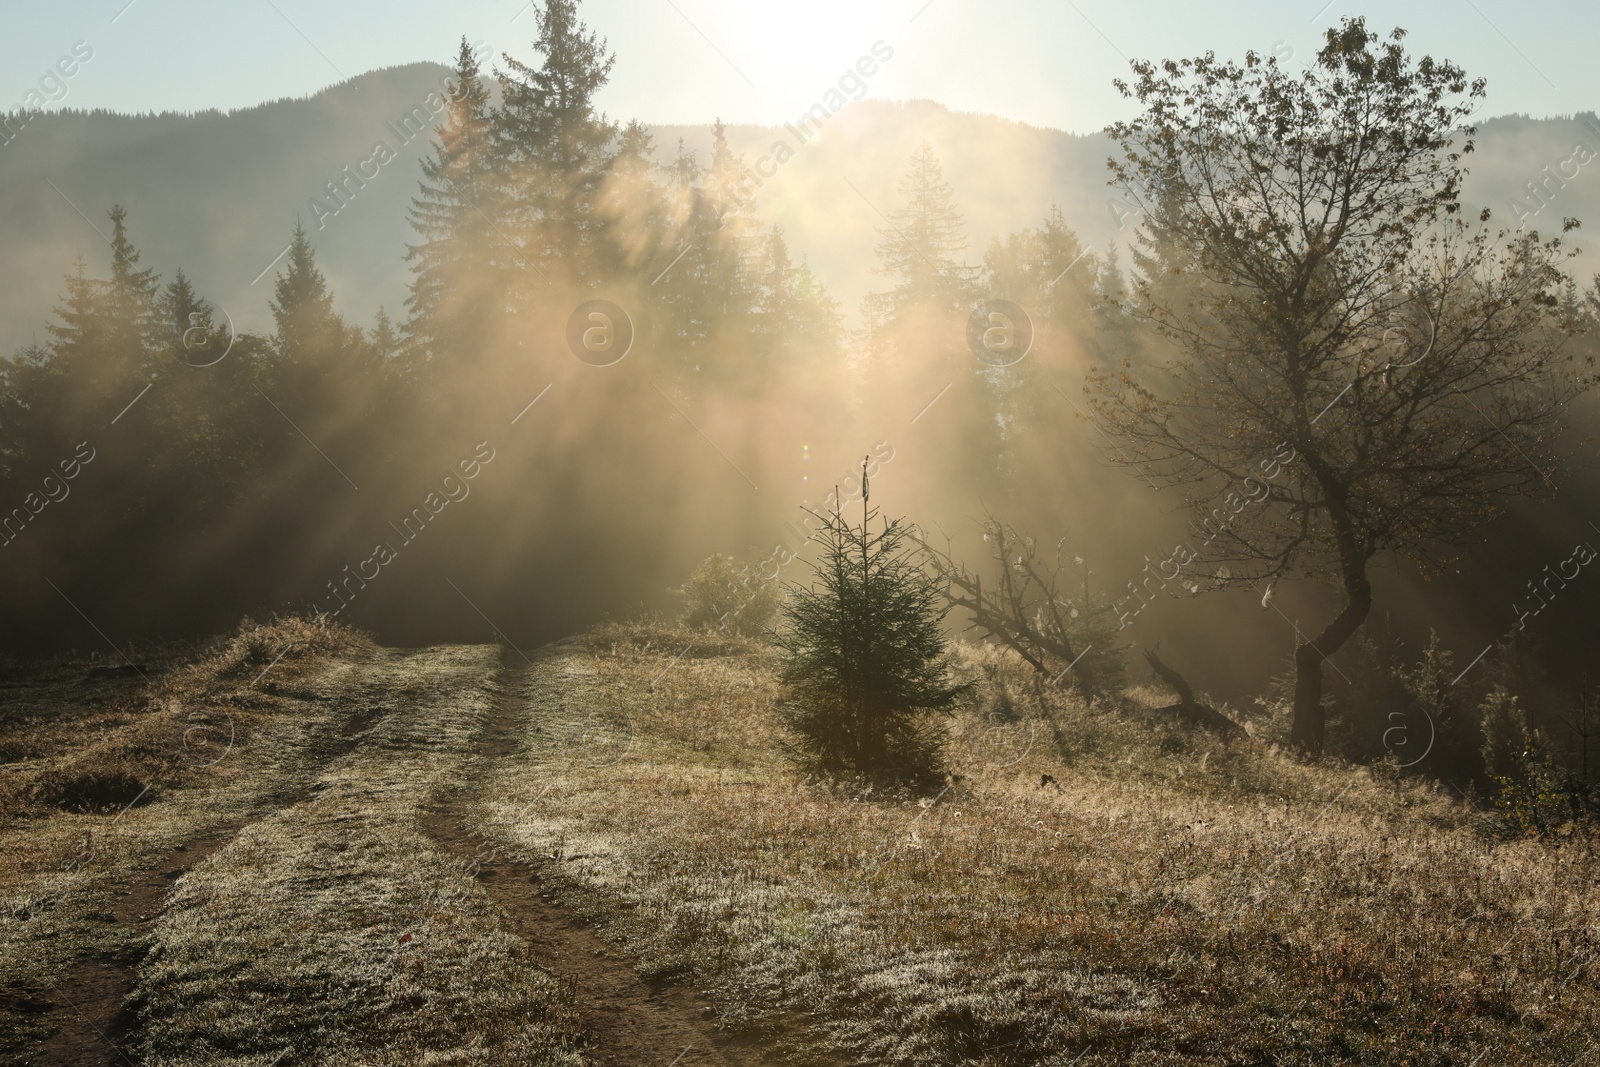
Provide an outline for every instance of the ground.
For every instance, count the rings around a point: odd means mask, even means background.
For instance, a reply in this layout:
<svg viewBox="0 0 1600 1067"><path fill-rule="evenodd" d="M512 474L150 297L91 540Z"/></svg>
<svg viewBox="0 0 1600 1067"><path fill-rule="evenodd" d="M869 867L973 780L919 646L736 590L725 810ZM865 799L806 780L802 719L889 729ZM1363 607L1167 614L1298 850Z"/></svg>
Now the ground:
<svg viewBox="0 0 1600 1067"><path fill-rule="evenodd" d="M1515 840L1465 798L1378 768L1299 764L1257 737L1228 743L1160 718L1155 690L1093 700L1034 681L1022 665L996 651L963 646L958 668L979 682L980 699L951 721L951 778L923 793L806 777L785 756L775 655L769 646L645 623L609 626L538 651L488 646L395 650L291 619L116 672L68 661L12 666L0 682L0 1059L17 1064L985 1064L1597 1064L1600 865L1593 842Z"/></svg>

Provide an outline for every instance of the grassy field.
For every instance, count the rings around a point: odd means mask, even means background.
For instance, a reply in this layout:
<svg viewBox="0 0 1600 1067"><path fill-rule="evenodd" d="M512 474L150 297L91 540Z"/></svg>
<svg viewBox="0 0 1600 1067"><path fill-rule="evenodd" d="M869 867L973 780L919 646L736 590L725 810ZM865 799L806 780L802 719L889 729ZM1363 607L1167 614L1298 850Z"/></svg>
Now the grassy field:
<svg viewBox="0 0 1600 1067"><path fill-rule="evenodd" d="M5 1063L280 1064L1244 1064L1585 1065L1600 1062L1600 859L1591 840L1516 841L1461 797L1379 769L1300 764L1256 738L1230 743L1160 719L1153 689L1095 702L1036 684L1017 662L992 650L962 646L960 669L979 682L979 702L951 722L953 778L923 794L805 778L784 759L775 656L769 647L645 624L614 625L533 653L465 646L401 652L289 620L151 666L150 676L88 677L82 663L10 668L0 736L0 1052Z"/></svg>
<svg viewBox="0 0 1600 1067"><path fill-rule="evenodd" d="M60 1029L62 1017L97 1032L109 1023L83 1002L93 994L82 968L97 961L127 962L142 952L141 914L118 915L139 877L166 866L196 843L209 841L277 806L322 761L345 724L340 706L314 696L314 687L337 691L352 668L349 657L369 651L357 637L288 623L273 627L246 626L234 638L191 654L152 658L136 671L67 661L8 667L0 718L0 1055L24 1062L40 1038Z"/></svg>
<svg viewBox="0 0 1600 1067"><path fill-rule="evenodd" d="M504 766L480 811L483 830L529 863L544 863L559 879L567 900L654 973L706 988L727 1026L782 1035L798 1061L898 1064L1145 1063L1590 1064L1599 1062L1600 865L1592 841L1500 841L1481 812L1426 786L1365 769L1305 766L1252 739L1229 746L1151 715L1159 694L1134 691L1113 705L1035 687L1018 664L986 649L964 649L964 667L984 683L981 704L954 723L956 780L939 795L897 794L797 778L783 762L771 650L637 626L602 629L533 678L526 693L527 742ZM626 759L616 759L618 732L632 736Z"/></svg>
<svg viewBox="0 0 1600 1067"><path fill-rule="evenodd" d="M19 672L29 699L6 719L5 745L38 755L7 764L0 892L0 1055L15 1063L267 1064L578 1064L578 1030L565 1013L563 990L524 956L469 871L418 833L417 814L432 792L457 778L488 706L500 656L494 647L398 653L291 621L246 632L214 653L150 678L120 678L103 693L78 664ZM129 914L118 904L153 870L160 887L147 914ZM187 872L170 870L198 840L221 846Z"/></svg>

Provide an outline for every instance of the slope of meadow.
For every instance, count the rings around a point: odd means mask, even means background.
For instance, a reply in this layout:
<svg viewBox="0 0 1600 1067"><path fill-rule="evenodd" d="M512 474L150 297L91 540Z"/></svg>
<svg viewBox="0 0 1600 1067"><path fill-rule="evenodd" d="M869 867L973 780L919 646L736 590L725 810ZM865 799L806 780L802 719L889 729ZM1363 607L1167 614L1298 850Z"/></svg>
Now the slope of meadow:
<svg viewBox="0 0 1600 1067"><path fill-rule="evenodd" d="M889 1064L1178 1063L1562 1064L1596 1062L1600 1011L1594 958L1600 943L1600 860L1592 843L1500 840L1484 816L1455 797L1369 769L1303 766L1253 738L1230 746L1155 718L1156 693L1135 691L1113 704L1037 689L1015 662L985 649L963 649L963 667L983 680L983 701L953 723L956 778L941 794L917 796L801 779L784 764L776 709L781 696L770 649L639 625L607 627L541 661L525 682L523 742L487 784L476 810L480 830L511 855L540 868L563 900L636 958L648 978L676 977L706 991L726 1027L781 1036L797 1061Z"/></svg>
<svg viewBox="0 0 1600 1067"><path fill-rule="evenodd" d="M776 657L771 647L643 623L609 626L527 656L483 646L394 651L293 621L252 629L151 680L85 680L80 667L10 672L0 788L0 1058L23 1064L613 1064L679 1061L690 1064L1586 1064L1600 1061L1596 952L1600 944L1600 857L1589 839L1513 840L1464 799L1379 769L1300 765L1254 737L1228 744L1160 718L1153 689L1093 702L1038 684L1010 657L961 645L958 668L979 681L980 700L951 723L954 778L923 795L799 776L784 757Z"/></svg>
<svg viewBox="0 0 1600 1067"><path fill-rule="evenodd" d="M0 728L0 1062L30 1065L161 1064L572 1064L583 1063L565 989L533 963L467 868L419 834L417 816L433 791L459 778L492 701L499 656L493 647L387 651L343 630L291 619L245 630L195 658L86 682L82 663L8 671L15 694Z"/></svg>

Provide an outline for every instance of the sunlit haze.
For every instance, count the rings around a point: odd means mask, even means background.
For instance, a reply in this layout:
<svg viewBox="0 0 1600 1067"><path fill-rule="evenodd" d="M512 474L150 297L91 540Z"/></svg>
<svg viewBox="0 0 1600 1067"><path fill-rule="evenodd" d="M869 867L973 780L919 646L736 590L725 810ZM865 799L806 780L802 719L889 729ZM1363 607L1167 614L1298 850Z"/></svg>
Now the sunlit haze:
<svg viewBox="0 0 1600 1067"><path fill-rule="evenodd" d="M1600 3L1412 0L33 0L8 4L0 37L0 1063L42 1067L1186 1067L1598 1067L1600 1021Z"/></svg>
<svg viewBox="0 0 1600 1067"><path fill-rule="evenodd" d="M1556 115L1592 107L1600 91L1600 69L1591 59L1592 42L1600 37L1600 7L1571 1L1531 8L1502 0L1410 1L1383 4L1240 2L1201 5L1170 0L1134 4L1092 0L809 0L598 0L585 13L619 56L612 83L599 99L607 112L657 123L710 122L778 124L806 110L877 39L888 41L897 56L867 87L873 98L931 98L948 106L1076 132L1090 131L1131 112L1110 85L1132 58L1255 51L1303 59L1324 30L1348 14L1365 13L1409 30L1414 49L1450 56L1490 82L1493 114ZM254 0L225 4L192 0L96 0L92 3L15 5L0 43L1 106L11 106L73 41L83 39L96 48L95 68L74 84L61 106L139 111L245 107L284 96L301 96L370 69L425 60L446 63L460 34L521 56L533 31L527 4L508 0L470 0L448 4L403 0L379 5L338 0Z"/></svg>

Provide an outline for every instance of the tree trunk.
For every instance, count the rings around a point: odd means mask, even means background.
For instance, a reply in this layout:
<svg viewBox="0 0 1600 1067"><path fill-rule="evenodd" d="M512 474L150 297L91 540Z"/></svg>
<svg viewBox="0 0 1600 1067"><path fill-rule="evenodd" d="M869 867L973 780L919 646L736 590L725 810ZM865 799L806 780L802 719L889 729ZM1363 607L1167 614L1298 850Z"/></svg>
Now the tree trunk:
<svg viewBox="0 0 1600 1067"><path fill-rule="evenodd" d="M1295 653L1296 673L1291 745L1308 757L1320 756L1324 745L1325 715L1321 701L1323 685L1322 668L1324 660L1336 653L1357 630L1370 612L1372 597L1370 583L1365 573L1366 558L1347 558L1343 567L1347 602L1345 607L1314 641L1308 641L1298 646Z"/></svg>

